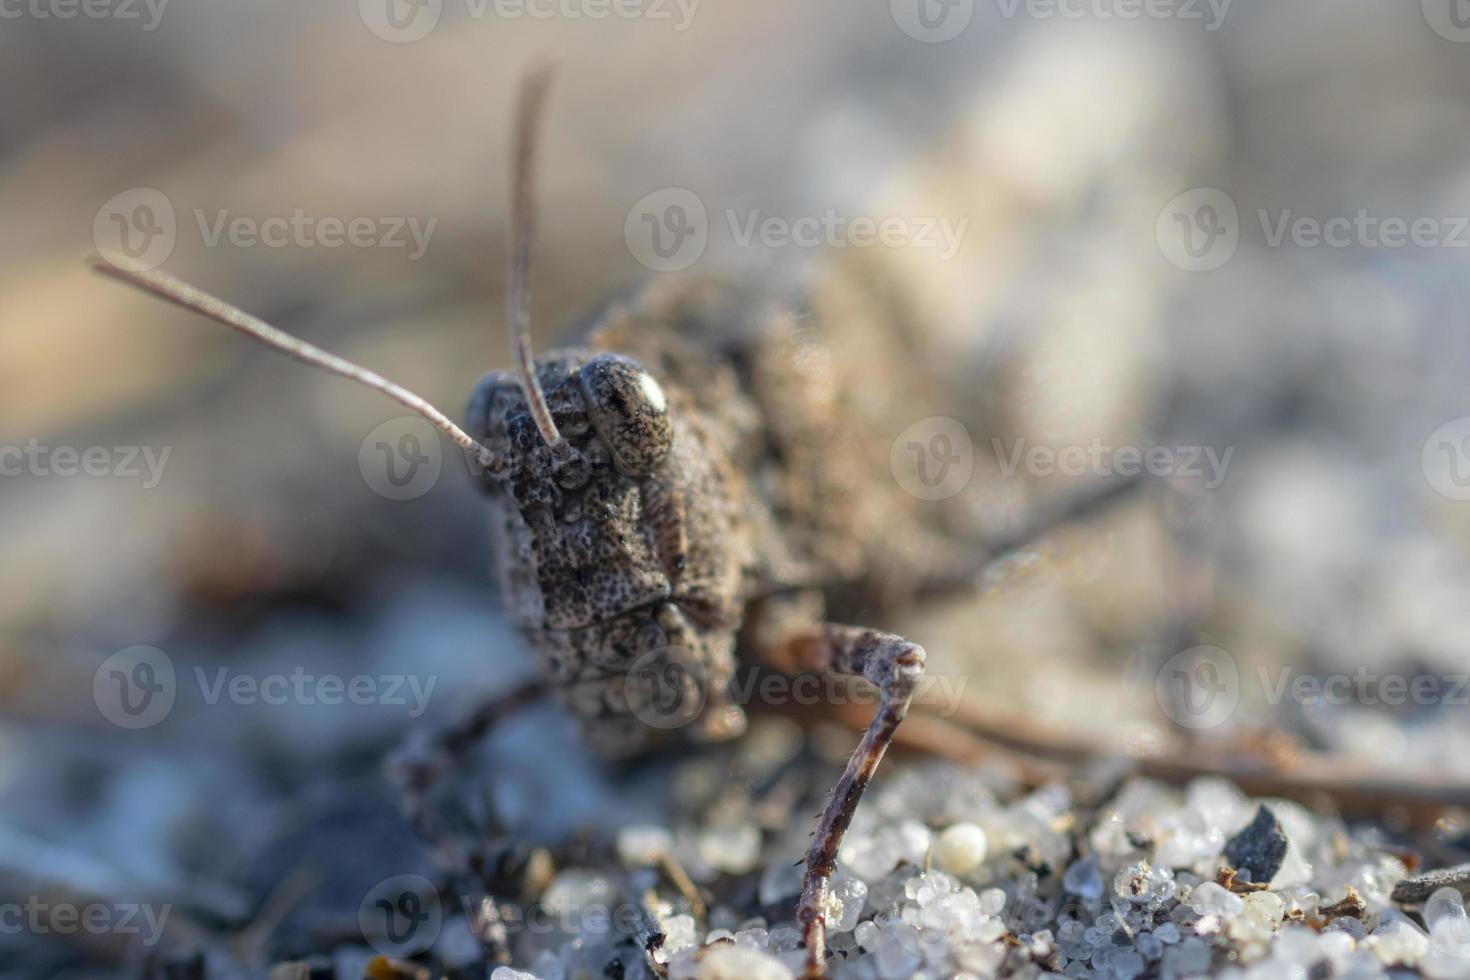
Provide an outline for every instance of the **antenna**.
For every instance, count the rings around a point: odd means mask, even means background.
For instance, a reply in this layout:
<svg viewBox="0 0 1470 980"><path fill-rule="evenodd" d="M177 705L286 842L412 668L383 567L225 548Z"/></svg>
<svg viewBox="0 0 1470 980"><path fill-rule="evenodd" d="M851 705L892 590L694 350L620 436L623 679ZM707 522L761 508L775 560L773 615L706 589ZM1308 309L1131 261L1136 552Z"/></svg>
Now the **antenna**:
<svg viewBox="0 0 1470 980"><path fill-rule="evenodd" d="M163 272L125 267L101 255L94 255L88 263L98 272L236 330L255 340L304 362L357 382L384 394L425 418L492 474L503 472L506 460L476 440L425 399L370 370L332 354L266 323L220 299Z"/></svg>
<svg viewBox="0 0 1470 980"><path fill-rule="evenodd" d="M536 146L547 95L555 72L555 64L543 62L532 68L523 78L517 96L512 169L511 199L512 211L511 242L512 251L508 297L508 324L512 357L520 384L538 430L549 446L561 457L571 450L557 429L535 370L529 327L530 290L528 282L536 215L535 174Z"/></svg>
<svg viewBox="0 0 1470 980"><path fill-rule="evenodd" d="M535 159L538 134L555 65L542 61L524 76L517 97L512 168L511 266L508 299L511 351L516 373L539 433L560 459L573 451L559 433L535 371L529 331L529 273L535 229ZM504 471L508 460L481 444L425 399L374 372L321 349L272 326L218 298L163 272L122 265L104 256L94 254L89 263L96 271L236 330L253 339L304 362L377 390L424 417L493 475Z"/></svg>

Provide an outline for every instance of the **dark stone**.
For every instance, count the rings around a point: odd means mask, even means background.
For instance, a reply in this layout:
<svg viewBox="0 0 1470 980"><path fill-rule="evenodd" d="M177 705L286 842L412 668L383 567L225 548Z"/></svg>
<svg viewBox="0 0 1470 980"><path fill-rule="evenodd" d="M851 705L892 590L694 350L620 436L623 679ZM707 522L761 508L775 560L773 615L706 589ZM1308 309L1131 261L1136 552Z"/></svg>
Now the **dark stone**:
<svg viewBox="0 0 1470 980"><path fill-rule="evenodd" d="M1252 883L1269 883L1280 868L1285 856L1288 844L1287 838L1275 816L1267 807L1261 806L1250 824L1227 843L1224 852L1225 859L1238 871L1249 871Z"/></svg>
<svg viewBox="0 0 1470 980"><path fill-rule="evenodd" d="M1437 890L1444 887L1453 887L1465 892L1470 892L1470 863L1429 871L1402 880L1395 886L1391 896L1392 901L1411 904L1423 903Z"/></svg>

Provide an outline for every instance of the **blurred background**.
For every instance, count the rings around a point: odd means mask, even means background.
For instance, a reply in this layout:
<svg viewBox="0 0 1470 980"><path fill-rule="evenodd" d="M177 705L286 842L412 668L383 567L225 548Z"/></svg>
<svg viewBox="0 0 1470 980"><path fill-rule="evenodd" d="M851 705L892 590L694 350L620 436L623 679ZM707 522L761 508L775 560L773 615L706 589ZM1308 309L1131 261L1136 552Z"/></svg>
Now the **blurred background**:
<svg viewBox="0 0 1470 980"><path fill-rule="evenodd" d="M990 576L981 591L886 623L925 644L937 674L964 679L963 697L1126 753L1237 745L1265 734L1361 768L1441 785L1470 782L1470 388L1470 22L1460 0L1130 3L1125 0L803 0L330 2L25 2L0 6L0 533L0 888L8 895L90 895L175 905L172 940L227 927L240 962L259 962L282 908L326 880L353 897L386 874L423 869L377 767L397 739L531 673L531 661L497 613L483 506L460 462L388 402L88 273L83 259L96 249L158 266L416 390L455 416L480 374L503 366L509 123L515 80L539 53L562 66L544 136L533 319L540 348L616 291L674 272L748 275L791 285L841 269L880 280L919 331L910 366L932 378L932 400L870 437L884 448L954 417L967 476L940 493L944 506L997 535L1128 466L1126 452L1165 447L1148 491L1043 541ZM647 773L618 781L582 754L565 718L538 707L496 736L498 802L507 823L544 840L658 815ZM3 976L92 976L137 968L137 937L3 931ZM358 698L319 681L366 679ZM872 244L861 222L893 232Z"/></svg>

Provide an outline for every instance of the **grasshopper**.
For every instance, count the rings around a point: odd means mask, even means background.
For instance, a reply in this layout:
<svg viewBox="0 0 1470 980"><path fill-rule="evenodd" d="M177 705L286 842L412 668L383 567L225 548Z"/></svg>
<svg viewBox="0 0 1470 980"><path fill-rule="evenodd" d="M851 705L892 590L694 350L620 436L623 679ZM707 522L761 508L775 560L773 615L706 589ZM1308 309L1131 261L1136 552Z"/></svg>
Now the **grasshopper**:
<svg viewBox="0 0 1470 980"><path fill-rule="evenodd" d="M827 890L843 836L924 675L925 650L903 636L827 621L828 606L871 613L973 580L979 567L941 534L938 524L887 473L888 444L874 439L856 393L875 387L837 357L842 303L819 299L802 319L750 289L704 281L655 283L594 319L572 346L534 356L530 343L528 282L535 222L534 149L552 73L545 67L527 74L518 97L512 171L512 254L508 300L512 368L487 375L475 388L463 428L424 399L367 369L321 350L166 274L95 259L97 270L225 325L310 364L374 388L425 418L465 452L488 499L497 574L507 614L538 658L546 684L579 719L590 746L619 759L671 741L729 740L745 730L745 713L729 693L738 655L788 671L831 672L867 679L880 693L880 702L825 806L808 851L797 912L810 976L825 972ZM435 740L436 751L464 747L504 710L503 701ZM407 789L419 829L428 830L423 798L435 768L411 761ZM911 383L882 392L886 407L920 404L925 392ZM517 690L509 700L523 702L533 691Z"/></svg>

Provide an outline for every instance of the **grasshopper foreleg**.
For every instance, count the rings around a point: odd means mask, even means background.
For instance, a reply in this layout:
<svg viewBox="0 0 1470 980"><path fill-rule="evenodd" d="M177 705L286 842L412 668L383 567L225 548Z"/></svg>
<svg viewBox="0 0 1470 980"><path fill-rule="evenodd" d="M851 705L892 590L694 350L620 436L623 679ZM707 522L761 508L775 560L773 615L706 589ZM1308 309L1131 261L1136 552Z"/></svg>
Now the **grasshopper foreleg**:
<svg viewBox="0 0 1470 980"><path fill-rule="evenodd" d="M893 634L839 624L825 624L787 640L784 652L789 663L807 671L827 671L864 677L879 690L881 704L849 760L823 812L806 858L802 893L797 906L797 920L804 936L808 976L821 976L826 969L826 911L829 880L835 868L838 851L860 800L906 713L924 670L925 652L920 646Z"/></svg>

